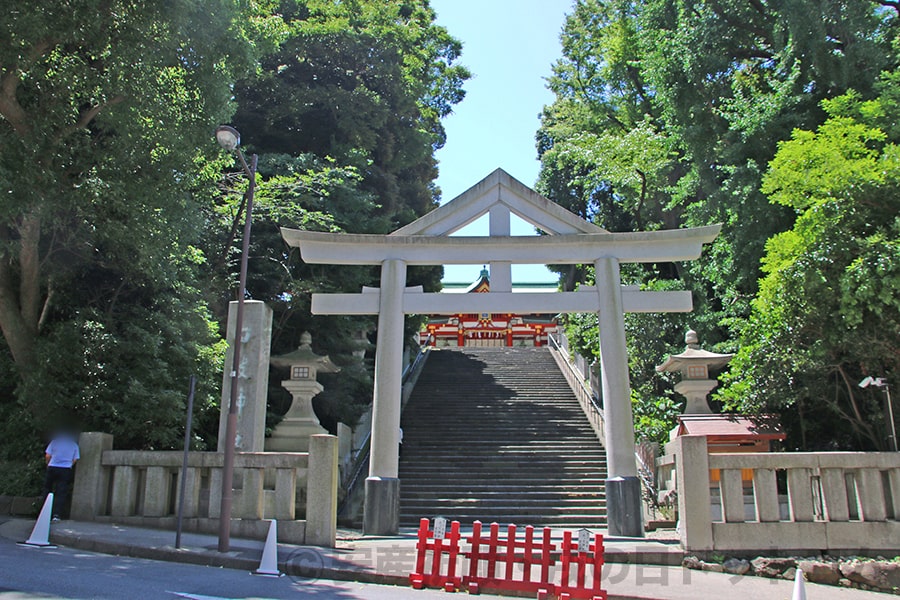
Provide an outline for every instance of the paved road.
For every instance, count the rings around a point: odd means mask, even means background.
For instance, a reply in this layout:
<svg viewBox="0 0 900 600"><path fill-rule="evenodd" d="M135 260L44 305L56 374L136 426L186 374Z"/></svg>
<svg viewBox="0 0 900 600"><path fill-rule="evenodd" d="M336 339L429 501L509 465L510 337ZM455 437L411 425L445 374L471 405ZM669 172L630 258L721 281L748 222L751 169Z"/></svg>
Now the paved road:
<svg viewBox="0 0 900 600"><path fill-rule="evenodd" d="M294 580L288 577L274 578L253 576L243 571L162 562L104 555L62 548L42 549L18 546L10 540L0 538L0 600L23 600L27 598L176 600L264 599L311 598L319 600L389 600L409 597L415 600L448 600L444 592L427 590L416 591L406 588L349 582Z"/></svg>

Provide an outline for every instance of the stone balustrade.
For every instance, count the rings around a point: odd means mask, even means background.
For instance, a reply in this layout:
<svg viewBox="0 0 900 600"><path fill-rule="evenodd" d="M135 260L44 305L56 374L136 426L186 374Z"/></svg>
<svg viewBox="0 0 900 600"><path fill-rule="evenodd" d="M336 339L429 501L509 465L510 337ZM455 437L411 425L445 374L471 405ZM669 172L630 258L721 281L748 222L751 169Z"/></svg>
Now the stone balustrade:
<svg viewBox="0 0 900 600"><path fill-rule="evenodd" d="M777 551L781 553L828 553L875 554L897 550L900 545L900 453L834 452L798 453L708 453L706 436L681 436L666 446L667 455L657 461L662 489L674 487L677 492L679 524L682 544L689 551L705 552Z"/></svg>
<svg viewBox="0 0 900 600"><path fill-rule="evenodd" d="M72 517L81 520L104 520L130 524L174 529L181 484L185 486L183 526L186 531L217 533L221 498L224 454L215 452L189 452L186 472L181 477L183 453L178 451L112 451L112 436L100 433L83 433L80 440L82 458L78 465L73 495ZM334 546L336 526L338 443L334 436L316 435L311 437L310 452L282 453L257 452L236 454L233 498L232 535L264 539L268 529L267 519L278 519L279 541L313 545Z"/></svg>

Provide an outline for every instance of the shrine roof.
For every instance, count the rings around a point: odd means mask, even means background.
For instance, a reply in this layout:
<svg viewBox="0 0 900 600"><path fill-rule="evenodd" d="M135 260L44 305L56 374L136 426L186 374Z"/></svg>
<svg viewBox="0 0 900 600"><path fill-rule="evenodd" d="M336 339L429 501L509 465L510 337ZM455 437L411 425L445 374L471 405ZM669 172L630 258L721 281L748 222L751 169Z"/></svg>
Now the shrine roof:
<svg viewBox="0 0 900 600"><path fill-rule="evenodd" d="M465 293L469 293L490 292L490 277L488 269L482 269L479 278L465 289Z"/></svg>
<svg viewBox="0 0 900 600"><path fill-rule="evenodd" d="M559 291L559 285L555 282L512 282L512 293L519 293L532 292L541 293L551 293ZM466 282L443 282L441 292L439 293L452 294L466 293L474 284Z"/></svg>

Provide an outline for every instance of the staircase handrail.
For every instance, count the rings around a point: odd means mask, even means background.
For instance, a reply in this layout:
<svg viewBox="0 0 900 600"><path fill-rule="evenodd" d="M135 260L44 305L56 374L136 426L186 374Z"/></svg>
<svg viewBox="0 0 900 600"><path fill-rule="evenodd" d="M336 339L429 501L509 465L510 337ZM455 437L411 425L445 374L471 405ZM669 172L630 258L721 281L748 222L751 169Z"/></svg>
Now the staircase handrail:
<svg viewBox="0 0 900 600"><path fill-rule="evenodd" d="M559 358L556 362L560 365L565 365L566 369L563 373L575 393L599 440L605 445L605 433L603 428L604 414L603 410L590 388L585 382L583 377L569 360L568 352L564 349L554 335L549 336L551 354ZM558 332L557 336L563 336L562 332Z"/></svg>
<svg viewBox="0 0 900 600"><path fill-rule="evenodd" d="M416 358L403 370L401 378L401 383L405 383L414 372L421 366L431 349L430 342L434 334L430 334L423 344L421 344L420 350L417 354Z"/></svg>
<svg viewBox="0 0 900 600"><path fill-rule="evenodd" d="M371 428L367 433L358 451L352 460L354 467L350 478L346 486L344 499L349 498L362 473L367 466L371 447ZM415 359L403 369L401 377L401 390L404 384L423 367L426 359L431 350L430 341L434 334L430 334L420 348ZM345 509L343 502L338 511L340 514Z"/></svg>
<svg viewBox="0 0 900 600"><path fill-rule="evenodd" d="M590 388L584 379L583 375L576 369L569 359L567 353L553 335L548 335L548 338L556 351L564 358L564 363L575 378L589 399L593 410L602 416L603 410Z"/></svg>

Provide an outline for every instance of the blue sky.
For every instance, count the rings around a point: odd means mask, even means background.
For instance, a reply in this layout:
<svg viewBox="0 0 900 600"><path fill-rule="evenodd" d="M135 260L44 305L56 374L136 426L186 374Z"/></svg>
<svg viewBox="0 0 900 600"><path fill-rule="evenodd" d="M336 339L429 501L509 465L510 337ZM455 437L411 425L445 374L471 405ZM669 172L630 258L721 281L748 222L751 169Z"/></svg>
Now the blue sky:
<svg viewBox="0 0 900 600"><path fill-rule="evenodd" d="M472 71L473 77L465 85L466 97L444 122L448 143L436 154L439 161L439 185L446 203L500 166L528 186L534 186L539 170L534 138L543 106L552 102L553 95L546 87L545 78L551 74L551 67L561 54L559 35L572 0L432 0L431 4L437 14L437 22L463 43L461 62ZM542 266L513 265L514 282L556 281L556 276ZM482 265L445 266L444 282L470 282L476 280ZM487 235L486 221L474 223L460 233L464 235ZM513 235L530 235L534 229L522 221L513 220Z"/></svg>

